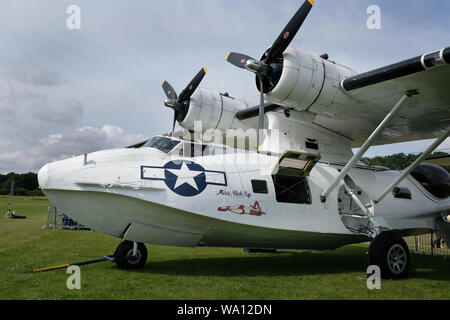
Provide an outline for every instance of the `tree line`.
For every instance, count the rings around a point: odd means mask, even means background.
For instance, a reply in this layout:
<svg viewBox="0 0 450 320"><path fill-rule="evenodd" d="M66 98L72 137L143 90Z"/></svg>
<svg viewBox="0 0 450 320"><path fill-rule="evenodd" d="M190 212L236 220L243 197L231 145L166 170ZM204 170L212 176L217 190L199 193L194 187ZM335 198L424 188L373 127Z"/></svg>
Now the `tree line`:
<svg viewBox="0 0 450 320"><path fill-rule="evenodd" d="M379 156L371 158L361 158L361 162L368 166L379 166L386 167L393 170L402 170L406 168L420 156L420 154L409 154L400 153L387 156ZM430 158L443 156L447 156L450 154L443 152L436 152L427 157ZM450 168L445 168L449 170Z"/></svg>
<svg viewBox="0 0 450 320"><path fill-rule="evenodd" d="M19 174L13 173L9 173L5 175L0 174L0 195L11 195L11 183L14 179L14 195L23 196L43 196L43 194L39 187L38 181L36 173L28 172L30 173Z"/></svg>

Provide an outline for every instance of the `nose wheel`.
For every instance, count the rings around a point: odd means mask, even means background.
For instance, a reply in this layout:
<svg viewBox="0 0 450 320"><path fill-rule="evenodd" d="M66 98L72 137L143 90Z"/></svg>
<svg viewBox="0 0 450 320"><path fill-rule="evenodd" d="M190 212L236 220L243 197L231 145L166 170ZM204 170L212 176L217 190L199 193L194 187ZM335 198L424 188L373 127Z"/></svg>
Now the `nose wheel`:
<svg viewBox="0 0 450 320"><path fill-rule="evenodd" d="M145 265L147 260L148 254L146 246L142 243L138 243L130 241L122 241L117 248L114 254L114 260L119 269L137 269L141 268Z"/></svg>
<svg viewBox="0 0 450 320"><path fill-rule="evenodd" d="M393 233L387 232L383 232L374 239L371 244L369 250L369 265L378 265L381 271L381 277L384 279L397 279L406 278L409 273L410 256L409 249L405 241L399 236Z"/></svg>

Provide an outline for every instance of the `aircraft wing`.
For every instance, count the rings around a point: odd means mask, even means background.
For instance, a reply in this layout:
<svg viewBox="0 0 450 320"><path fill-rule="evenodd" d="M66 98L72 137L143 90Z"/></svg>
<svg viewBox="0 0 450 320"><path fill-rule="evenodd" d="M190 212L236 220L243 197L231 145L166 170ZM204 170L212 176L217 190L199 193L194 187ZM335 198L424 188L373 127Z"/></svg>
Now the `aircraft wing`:
<svg viewBox="0 0 450 320"><path fill-rule="evenodd" d="M342 81L341 86L345 93L357 100L362 108L355 108L355 113L344 119L337 119L322 117L317 117L315 124L337 132L353 140L353 147L359 147L408 90L418 90L419 94L413 97L409 103L405 106L400 114L383 133L374 145L378 145L434 138L441 136L446 129L450 127L450 47L445 49L420 56L368 72L353 76Z"/></svg>

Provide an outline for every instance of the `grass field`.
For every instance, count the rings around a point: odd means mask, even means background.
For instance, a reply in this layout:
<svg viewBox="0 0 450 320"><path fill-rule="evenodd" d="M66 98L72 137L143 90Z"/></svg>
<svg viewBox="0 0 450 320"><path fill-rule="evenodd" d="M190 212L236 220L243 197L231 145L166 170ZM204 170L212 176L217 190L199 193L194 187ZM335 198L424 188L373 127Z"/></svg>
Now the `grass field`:
<svg viewBox="0 0 450 320"><path fill-rule="evenodd" d="M28 216L25 220L0 220L0 299L206 299L450 299L450 260L414 254L410 279L399 281L383 281L381 290L367 290L365 277L367 245L351 245L332 252L286 251L276 254L243 254L240 249L195 248L179 248L148 245L149 259L145 268L138 271L119 271L113 263L105 262L81 267L81 290L68 290L66 286L67 274L62 270L33 274L19 274L22 270L99 258L113 253L120 240L93 231L41 230L45 223L49 202L45 199L34 199L14 198L14 206L17 214ZM0 214L3 219L9 199L0 197Z"/></svg>

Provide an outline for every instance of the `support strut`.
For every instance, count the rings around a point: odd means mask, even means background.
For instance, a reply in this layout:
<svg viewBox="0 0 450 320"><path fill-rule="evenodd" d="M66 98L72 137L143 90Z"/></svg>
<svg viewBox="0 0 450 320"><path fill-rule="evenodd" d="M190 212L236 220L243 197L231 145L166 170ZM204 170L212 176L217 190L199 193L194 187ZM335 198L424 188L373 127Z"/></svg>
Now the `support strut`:
<svg viewBox="0 0 450 320"><path fill-rule="evenodd" d="M338 175L321 195L321 201L325 202L327 197L330 195L343 179L355 165L369 148L373 145L374 141L379 137L384 129L392 122L402 109L407 103L411 97L418 94L418 90L411 90L406 92L389 113L364 143L356 154L355 154L341 171L339 175Z"/></svg>
<svg viewBox="0 0 450 320"><path fill-rule="evenodd" d="M381 194L374 202L378 203L382 201L388 193L392 192L395 187L402 181L424 160L448 137L450 132L450 127L446 132L424 151L421 156L416 159L408 168L404 170L400 176L385 189Z"/></svg>

